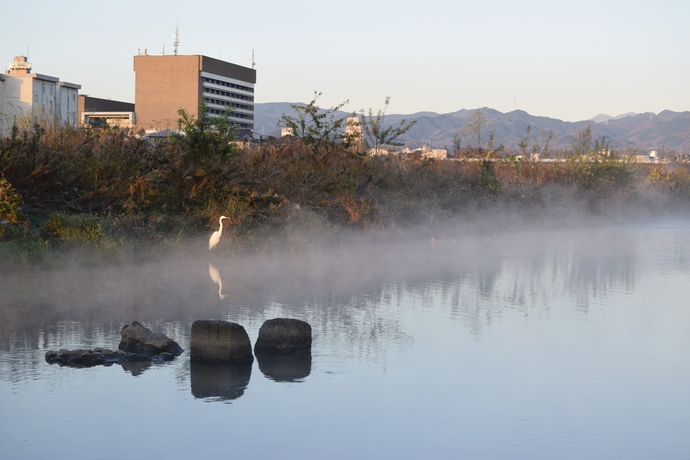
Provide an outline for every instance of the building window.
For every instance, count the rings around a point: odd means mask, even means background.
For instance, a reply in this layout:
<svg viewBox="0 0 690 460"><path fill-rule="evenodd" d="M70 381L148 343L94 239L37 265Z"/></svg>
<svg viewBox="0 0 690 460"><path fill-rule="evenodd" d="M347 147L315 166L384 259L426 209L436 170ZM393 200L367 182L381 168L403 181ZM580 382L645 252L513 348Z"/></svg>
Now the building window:
<svg viewBox="0 0 690 460"><path fill-rule="evenodd" d="M253 97L238 94L229 92L212 89L204 87L204 91L207 93L213 94L217 94L223 96L231 98L244 100L251 101L253 100Z"/></svg>
<svg viewBox="0 0 690 460"><path fill-rule="evenodd" d="M254 89L250 87L235 84L217 80L209 78L204 78L204 81L208 83L229 87L242 90L249 92L254 92Z"/></svg>
<svg viewBox="0 0 690 460"><path fill-rule="evenodd" d="M34 102L37 103L38 101L38 93L35 93L34 96Z"/></svg>

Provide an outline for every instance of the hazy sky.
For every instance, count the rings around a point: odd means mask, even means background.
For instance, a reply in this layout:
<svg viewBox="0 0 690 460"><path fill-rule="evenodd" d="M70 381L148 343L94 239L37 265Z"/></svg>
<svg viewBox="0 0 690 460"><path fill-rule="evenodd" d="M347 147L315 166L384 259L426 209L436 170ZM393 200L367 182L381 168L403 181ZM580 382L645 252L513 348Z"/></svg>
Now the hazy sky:
<svg viewBox="0 0 690 460"><path fill-rule="evenodd" d="M433 0L405 2L351 0L336 3L323 0L278 1L258 0L243 2L122 0L115 2L34 1L29 8L25 2L3 4L0 60L5 70L15 55L28 54L34 71L82 85L81 94L134 102L133 56L147 48L149 54L172 54L174 26L179 25L179 54L202 54L250 67L253 49L257 68L256 102L309 102L315 90L321 91L320 106L330 107L349 99L344 110L381 109L386 95L391 97L389 113L408 114L426 110L441 113L488 107L507 112L517 108L535 115L573 121L587 119L601 113L613 115L630 112L690 111L690 2L683 0L608 0L550 1Z"/></svg>

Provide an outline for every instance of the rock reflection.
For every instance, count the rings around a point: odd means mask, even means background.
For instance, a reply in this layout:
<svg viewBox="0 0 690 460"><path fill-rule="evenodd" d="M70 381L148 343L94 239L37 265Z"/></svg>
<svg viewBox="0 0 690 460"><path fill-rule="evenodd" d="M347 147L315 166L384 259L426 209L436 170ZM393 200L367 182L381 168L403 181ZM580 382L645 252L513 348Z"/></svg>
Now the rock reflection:
<svg viewBox="0 0 690 460"><path fill-rule="evenodd" d="M310 375L312 362L311 350L309 350L288 354L277 354L256 352L256 356L259 366L260 371L268 378L277 382L300 382Z"/></svg>
<svg viewBox="0 0 690 460"><path fill-rule="evenodd" d="M242 396L249 383L251 375L252 363L236 364L219 364L203 362L193 360L190 362L191 384L191 392L194 397L199 398L214 398L227 401L236 399Z"/></svg>
<svg viewBox="0 0 690 460"><path fill-rule="evenodd" d="M133 376L136 377L140 375L152 366L152 361L146 362L128 362L120 363L124 371L129 373Z"/></svg>

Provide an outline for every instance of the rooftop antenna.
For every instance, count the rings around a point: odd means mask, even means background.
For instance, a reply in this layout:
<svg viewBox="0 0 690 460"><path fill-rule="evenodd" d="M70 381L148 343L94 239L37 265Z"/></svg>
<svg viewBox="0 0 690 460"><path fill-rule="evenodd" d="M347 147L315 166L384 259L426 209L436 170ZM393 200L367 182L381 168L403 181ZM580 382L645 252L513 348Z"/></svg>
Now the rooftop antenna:
<svg viewBox="0 0 690 460"><path fill-rule="evenodd" d="M179 39L179 29L177 23L176 26L175 31L173 39L174 51L174 55L178 55Z"/></svg>

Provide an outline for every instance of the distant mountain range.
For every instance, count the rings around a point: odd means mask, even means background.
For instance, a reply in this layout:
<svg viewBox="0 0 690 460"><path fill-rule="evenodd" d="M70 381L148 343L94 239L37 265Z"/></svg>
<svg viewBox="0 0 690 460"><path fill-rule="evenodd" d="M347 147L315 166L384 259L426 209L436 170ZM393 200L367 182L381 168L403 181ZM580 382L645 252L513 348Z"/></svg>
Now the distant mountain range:
<svg viewBox="0 0 690 460"><path fill-rule="evenodd" d="M613 117L601 114L589 120L571 122L545 117L534 116L520 110L504 113L488 108L483 108L487 123L486 132L492 131L497 142L505 145L508 150L519 151L518 143L526 134L530 125L530 135L544 140L548 132L554 133L550 146L557 150L569 149L581 129L589 124L595 139L605 138L613 146L620 148L629 147L642 153L654 150L665 153L690 153L690 111L676 112L666 110L656 114L649 112L641 114L629 113ZM462 109L456 112L441 114L430 112L423 112L407 115L390 114L386 116L386 123L397 124L401 119L418 121L400 140L413 149L429 143L435 148L451 148L455 134L462 134L465 126L470 123L475 110ZM259 103L255 105L255 132L265 136L278 134L278 121L283 113L293 114L292 103ZM348 112L343 112L338 115L347 116Z"/></svg>
<svg viewBox="0 0 690 460"><path fill-rule="evenodd" d="M628 112L630 113L623 114L613 117L609 115L604 114L600 114L590 119L592 121L598 123L607 122L613 120L617 120L619 119L637 115L637 113L632 112Z"/></svg>

